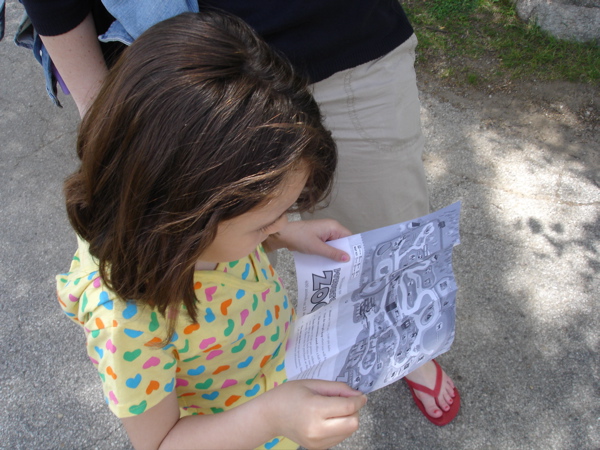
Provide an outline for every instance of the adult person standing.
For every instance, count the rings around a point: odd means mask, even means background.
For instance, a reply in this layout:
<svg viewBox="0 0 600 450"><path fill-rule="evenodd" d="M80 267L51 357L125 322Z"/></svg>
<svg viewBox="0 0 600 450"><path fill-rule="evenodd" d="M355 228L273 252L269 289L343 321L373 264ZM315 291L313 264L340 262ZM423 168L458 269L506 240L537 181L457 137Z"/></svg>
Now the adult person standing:
<svg viewBox="0 0 600 450"><path fill-rule="evenodd" d="M303 218L334 218L356 233L416 218L429 212L429 201L422 159L424 142L420 122L420 109L414 64L417 40L401 5L395 0L326 0L311 2L292 0L279 4L269 0L214 0L202 1L144 2L143 9L134 1L22 0L27 12L57 71L69 90L82 116L98 93L114 51L98 41L97 36L106 33L115 17L133 39L138 31L185 9L219 8L239 16L252 26L269 44L287 56L297 70L310 79L315 97L338 146L339 156L335 187L327 207ZM415 400L430 421L442 426L452 420L458 411L458 398L451 379L433 363L429 362L407 376L415 391ZM150 11L148 4L158 9Z"/></svg>

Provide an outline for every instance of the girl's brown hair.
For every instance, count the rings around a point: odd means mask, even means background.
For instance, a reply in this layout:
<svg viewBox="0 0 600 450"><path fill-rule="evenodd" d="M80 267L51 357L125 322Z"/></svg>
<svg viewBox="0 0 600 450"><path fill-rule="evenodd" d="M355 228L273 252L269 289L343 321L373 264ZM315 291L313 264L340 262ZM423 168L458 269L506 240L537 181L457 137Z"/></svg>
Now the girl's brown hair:
<svg viewBox="0 0 600 450"><path fill-rule="evenodd" d="M81 167L65 181L65 191L68 216L77 233L89 243L90 253L98 259L102 278L120 297L155 306L163 315L183 302L192 320L197 320L193 285L194 265L202 252L214 239L219 222L241 215L276 195L290 172L303 164L309 171L307 184L297 203L298 210L312 210L329 192L336 163L335 143L321 124L320 113L305 81L296 75L288 62L278 55L240 19L219 12L203 12L199 14L184 14L154 25L127 49L110 72L98 96L81 124L77 144ZM171 319L169 335L174 327Z"/></svg>

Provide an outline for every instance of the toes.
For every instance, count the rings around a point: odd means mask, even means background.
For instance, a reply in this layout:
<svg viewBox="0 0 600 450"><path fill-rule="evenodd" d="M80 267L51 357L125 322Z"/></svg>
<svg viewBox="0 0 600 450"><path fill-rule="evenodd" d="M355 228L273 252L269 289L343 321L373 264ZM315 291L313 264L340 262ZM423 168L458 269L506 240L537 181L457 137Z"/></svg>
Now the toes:
<svg viewBox="0 0 600 450"><path fill-rule="evenodd" d="M451 379L445 371L443 371L443 375L442 391L445 388L451 391L453 391L455 387L453 380Z"/></svg>
<svg viewBox="0 0 600 450"><path fill-rule="evenodd" d="M450 410L455 401L456 393L454 383L446 373L442 372L442 381L440 391L436 400L432 396L419 391L415 391L416 395L422 403L425 410L428 415L433 418L438 418ZM435 371L431 371L436 369L433 362L429 362L413 372L411 381L426 386L431 390L435 384Z"/></svg>
<svg viewBox="0 0 600 450"><path fill-rule="evenodd" d="M440 397L444 397L443 398L448 405L452 405L454 402L454 400L452 396L449 392L445 392L441 394Z"/></svg>
<svg viewBox="0 0 600 450"><path fill-rule="evenodd" d="M447 411L450 409L450 405L451 405L447 400L445 396L445 394L440 394L438 397L438 404L441 409L446 412Z"/></svg>
<svg viewBox="0 0 600 450"><path fill-rule="evenodd" d="M442 405L438 406L432 397L428 395L421 396L417 394L423 404L428 415L432 417L437 418L443 415L443 412L441 406Z"/></svg>
<svg viewBox="0 0 600 450"><path fill-rule="evenodd" d="M455 388L455 386L453 382L450 378L446 376L446 383L448 387L449 390L453 392Z"/></svg>
<svg viewBox="0 0 600 450"><path fill-rule="evenodd" d="M455 391L455 386L451 378L444 372L443 375L444 379L441 390L441 394L446 394L443 396L447 399L446 400L454 398L456 394ZM452 403L451 401L450 404Z"/></svg>
<svg viewBox="0 0 600 450"><path fill-rule="evenodd" d="M443 375L444 379L440 394L438 395L437 402L438 407L445 412L449 411L454 401L453 397L455 396L454 385L451 379L444 373Z"/></svg>

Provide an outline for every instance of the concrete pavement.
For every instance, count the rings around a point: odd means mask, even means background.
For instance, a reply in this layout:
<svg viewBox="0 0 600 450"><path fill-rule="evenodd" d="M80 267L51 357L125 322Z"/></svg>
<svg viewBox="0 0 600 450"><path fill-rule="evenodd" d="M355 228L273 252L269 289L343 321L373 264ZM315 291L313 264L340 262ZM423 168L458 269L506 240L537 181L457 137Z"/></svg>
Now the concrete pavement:
<svg viewBox="0 0 600 450"><path fill-rule="evenodd" d="M525 449L600 449L600 310L600 132L569 120L568 115L546 117L536 105L500 95L473 97L442 91L429 84L422 84L423 124L429 139L425 160L435 209L462 199L462 243L455 251L455 271L459 286L456 340L451 351L439 358L460 389L464 405L455 422L441 429L430 424L419 413L402 381L370 395L358 433L340 445L339 449L471 449L478 448ZM45 95L41 71L27 52L11 43L22 8L14 0L7 3L7 35L0 45L0 262L0 394L4 406L0 415L0 449L129 449L125 433L103 403L99 380L85 353L83 333L61 313L54 292L54 275L67 269L76 244L65 215L61 190L63 178L76 167L74 148L78 116L72 100L63 96L64 109L55 108ZM289 287L294 285L289 255L282 255L280 266ZM593 109L598 112L598 89L587 88ZM569 100L558 96L556 102L570 111Z"/></svg>

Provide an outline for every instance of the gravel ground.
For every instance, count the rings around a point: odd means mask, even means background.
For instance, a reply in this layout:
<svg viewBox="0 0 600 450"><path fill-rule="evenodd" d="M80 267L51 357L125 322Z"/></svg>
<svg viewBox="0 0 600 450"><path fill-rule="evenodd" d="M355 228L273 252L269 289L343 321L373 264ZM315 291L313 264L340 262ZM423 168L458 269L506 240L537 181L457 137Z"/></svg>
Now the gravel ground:
<svg viewBox="0 0 600 450"><path fill-rule="evenodd" d="M439 358L461 391L463 407L455 422L441 429L422 418L402 381L372 394L362 414L360 431L337 447L341 449L451 448L554 449L600 449L599 279L600 265L600 177L599 88L582 85L530 83L500 87L453 88L426 74L421 74L422 120L428 138L425 159L434 209L462 200L462 243L455 251L455 271L459 286L456 339L451 351ZM126 434L104 405L96 373L86 358L82 332L64 317L55 301L53 276L66 269L76 244L63 210L61 187L63 178L75 167L73 147L78 119L76 110L70 99L64 99L65 109L55 109L44 95L40 70L24 50L15 48L10 39L18 22L19 9L14 0L8 2L7 38L0 44L1 75L0 152L0 315L0 394L5 405L0 415L0 449L128 449ZM294 284L291 258L283 252L279 266L292 291Z"/></svg>

